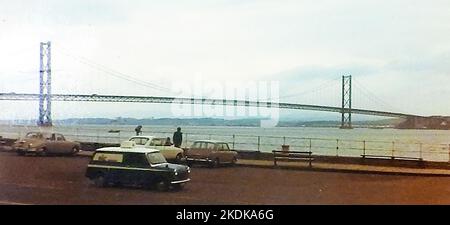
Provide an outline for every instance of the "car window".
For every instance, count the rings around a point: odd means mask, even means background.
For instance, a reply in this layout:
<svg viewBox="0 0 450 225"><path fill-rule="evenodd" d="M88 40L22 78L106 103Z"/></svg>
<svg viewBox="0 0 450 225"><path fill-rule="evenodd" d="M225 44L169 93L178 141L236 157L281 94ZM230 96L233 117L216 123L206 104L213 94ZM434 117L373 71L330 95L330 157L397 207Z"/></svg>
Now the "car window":
<svg viewBox="0 0 450 225"><path fill-rule="evenodd" d="M60 134L56 134L56 140L59 141L65 141L65 138Z"/></svg>
<svg viewBox="0 0 450 225"><path fill-rule="evenodd" d="M42 138L42 134L40 133L34 132L30 132L26 134L25 138L35 139L36 138Z"/></svg>
<svg viewBox="0 0 450 225"><path fill-rule="evenodd" d="M221 150L225 150L223 151L229 150L228 144L225 143L221 143L217 145L219 146L218 149Z"/></svg>
<svg viewBox="0 0 450 225"><path fill-rule="evenodd" d="M206 146L205 148L209 150L213 150L215 147L215 143L206 143L205 142Z"/></svg>
<svg viewBox="0 0 450 225"><path fill-rule="evenodd" d="M149 139L148 138L140 137L133 137L135 138L130 138L129 142L130 141L134 141L136 144L137 145L145 145Z"/></svg>
<svg viewBox="0 0 450 225"><path fill-rule="evenodd" d="M149 164L146 158L144 153L128 153L124 155L124 163L127 165L137 167L147 167Z"/></svg>
<svg viewBox="0 0 450 225"><path fill-rule="evenodd" d="M148 161L152 164L156 164L165 163L167 162L164 156L159 152L156 152L152 153L148 153L147 155Z"/></svg>
<svg viewBox="0 0 450 225"><path fill-rule="evenodd" d="M95 153L92 159L93 161L106 162L115 162L122 163L123 161L123 154L114 153L110 153L98 152L96 153Z"/></svg>
<svg viewBox="0 0 450 225"><path fill-rule="evenodd" d="M202 142L195 142L192 146L191 148L196 148L197 149L201 148L201 146Z"/></svg>
<svg viewBox="0 0 450 225"><path fill-rule="evenodd" d="M150 146L163 146L165 142L165 139L158 138L154 138L150 143Z"/></svg>

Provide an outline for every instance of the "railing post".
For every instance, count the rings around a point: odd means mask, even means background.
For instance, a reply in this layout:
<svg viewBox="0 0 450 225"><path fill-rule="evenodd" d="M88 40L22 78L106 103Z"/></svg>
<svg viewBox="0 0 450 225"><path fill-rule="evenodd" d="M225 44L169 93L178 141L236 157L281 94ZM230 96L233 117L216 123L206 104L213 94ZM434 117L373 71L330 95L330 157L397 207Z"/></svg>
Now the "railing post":
<svg viewBox="0 0 450 225"><path fill-rule="evenodd" d="M312 140L313 139L309 138L309 150L311 153L312 149Z"/></svg>
<svg viewBox="0 0 450 225"><path fill-rule="evenodd" d="M260 136L258 136L258 139L257 150L260 151Z"/></svg>
<svg viewBox="0 0 450 225"><path fill-rule="evenodd" d="M338 156L339 146L339 139L336 139L336 155L338 158L339 154Z"/></svg>
<svg viewBox="0 0 450 225"><path fill-rule="evenodd" d="M188 145L188 135L189 134L185 133L185 147L189 146Z"/></svg>
<svg viewBox="0 0 450 225"><path fill-rule="evenodd" d="M366 152L366 142L367 141L363 140L363 158L365 158Z"/></svg>
<svg viewBox="0 0 450 225"><path fill-rule="evenodd" d="M419 143L419 148L420 158L422 161L423 156L422 155L422 143Z"/></svg>
<svg viewBox="0 0 450 225"><path fill-rule="evenodd" d="M394 156L395 145L395 141L393 141L392 144L392 151L391 155L392 159L396 158Z"/></svg>
<svg viewBox="0 0 450 225"><path fill-rule="evenodd" d="M283 136L283 145L286 145L286 138L287 137Z"/></svg>
<svg viewBox="0 0 450 225"><path fill-rule="evenodd" d="M99 130L97 130L97 143L99 143Z"/></svg>
<svg viewBox="0 0 450 225"><path fill-rule="evenodd" d="M450 161L450 144L448 145L449 157L449 163Z"/></svg>
<svg viewBox="0 0 450 225"><path fill-rule="evenodd" d="M232 147L233 151L235 148L235 134L233 134L232 136L233 138Z"/></svg>

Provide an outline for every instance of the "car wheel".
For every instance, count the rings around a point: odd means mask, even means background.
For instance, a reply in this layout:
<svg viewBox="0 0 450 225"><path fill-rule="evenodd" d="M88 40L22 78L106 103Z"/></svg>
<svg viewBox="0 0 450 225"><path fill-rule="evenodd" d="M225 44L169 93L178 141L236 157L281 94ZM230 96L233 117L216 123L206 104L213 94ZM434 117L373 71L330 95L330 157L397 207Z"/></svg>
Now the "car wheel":
<svg viewBox="0 0 450 225"><path fill-rule="evenodd" d="M17 154L20 156L25 156L25 152L21 151L17 151Z"/></svg>
<svg viewBox="0 0 450 225"><path fill-rule="evenodd" d="M216 158L212 161L211 166L211 167L216 168L220 166L220 162L219 158Z"/></svg>
<svg viewBox="0 0 450 225"><path fill-rule="evenodd" d="M233 157L231 164L232 166L236 165L237 161L237 158L235 157Z"/></svg>
<svg viewBox="0 0 450 225"><path fill-rule="evenodd" d="M180 152L178 155L177 153L175 160L177 163L181 163L182 161L182 156Z"/></svg>
<svg viewBox="0 0 450 225"><path fill-rule="evenodd" d="M105 187L106 185L106 180L104 176L105 175L99 175L93 179L93 182L96 187Z"/></svg>
<svg viewBox="0 0 450 225"><path fill-rule="evenodd" d="M42 148L39 152L36 153L37 155L42 156L47 156L48 154L47 149L46 148Z"/></svg>
<svg viewBox="0 0 450 225"><path fill-rule="evenodd" d="M75 145L72 149L72 154L74 155L78 153L80 151L78 147L76 146Z"/></svg>
<svg viewBox="0 0 450 225"><path fill-rule="evenodd" d="M181 191L184 187L185 186L184 183L181 183L177 184L173 184L172 186L175 191Z"/></svg>
<svg viewBox="0 0 450 225"><path fill-rule="evenodd" d="M162 180L156 183L156 189L159 191L167 191L169 187L168 182L163 180Z"/></svg>

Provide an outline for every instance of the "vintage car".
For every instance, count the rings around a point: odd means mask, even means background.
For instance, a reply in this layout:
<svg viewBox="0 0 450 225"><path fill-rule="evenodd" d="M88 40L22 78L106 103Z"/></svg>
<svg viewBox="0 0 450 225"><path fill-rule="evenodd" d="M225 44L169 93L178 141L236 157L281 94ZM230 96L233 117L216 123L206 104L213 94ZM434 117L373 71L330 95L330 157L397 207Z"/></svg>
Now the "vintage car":
<svg viewBox="0 0 450 225"><path fill-rule="evenodd" d="M170 142L170 138L163 138L151 136L134 136L129 139L129 141L133 141L135 142L137 147L143 147L147 148L156 149L160 151L168 161L176 162L178 163L182 161L184 157L184 150L180 148L176 147Z"/></svg>
<svg viewBox="0 0 450 225"><path fill-rule="evenodd" d="M168 163L159 150L142 147L134 147L133 145L125 143L121 148L109 147L97 149L93 155L91 160L87 167L85 175L97 186L102 187L110 185L137 185L147 187L154 187L162 191L170 189L182 189L185 183L189 181L190 168L188 166Z"/></svg>
<svg viewBox="0 0 450 225"><path fill-rule="evenodd" d="M194 142L190 148L186 152L186 160L189 165L196 162L208 163L212 167L217 167L223 163L228 163L234 165L237 161L237 152L230 149L227 143L225 142L209 140L199 140Z"/></svg>
<svg viewBox="0 0 450 225"><path fill-rule="evenodd" d="M24 155L27 153L32 153L36 155L44 156L50 154L60 154L73 155L79 152L80 148L80 143L66 140L62 134L56 133L30 132L22 139L17 140L12 146L18 155Z"/></svg>

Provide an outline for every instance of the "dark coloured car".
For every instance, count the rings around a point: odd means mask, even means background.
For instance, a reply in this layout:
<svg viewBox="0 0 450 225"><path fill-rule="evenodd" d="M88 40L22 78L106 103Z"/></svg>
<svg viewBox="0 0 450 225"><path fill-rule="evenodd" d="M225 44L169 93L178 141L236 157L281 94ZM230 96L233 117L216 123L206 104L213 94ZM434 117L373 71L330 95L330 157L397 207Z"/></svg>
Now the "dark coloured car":
<svg viewBox="0 0 450 225"><path fill-rule="evenodd" d="M154 187L159 190L163 190L174 189L179 190L183 188L185 183L189 181L190 168L188 166L168 163L162 154L157 149L139 148L120 149L118 148L102 148L95 151L86 171L86 177L93 181L96 186L102 187L110 185L127 185L148 187L149 188Z"/></svg>

